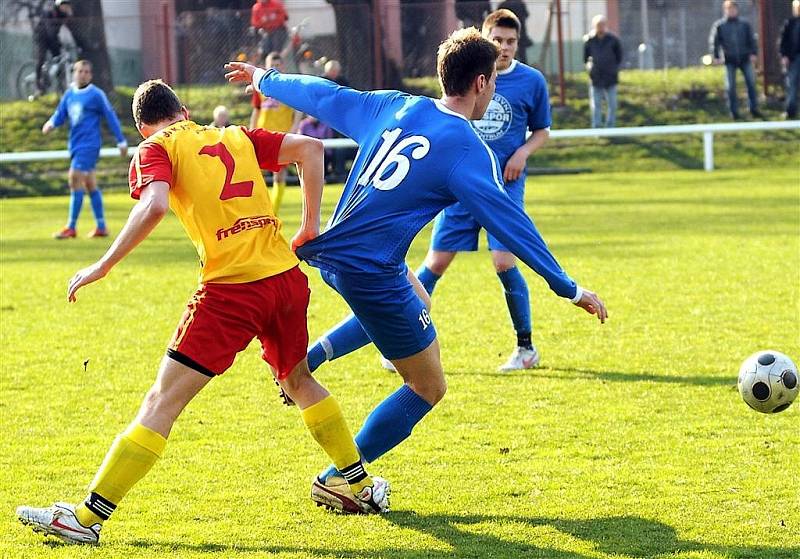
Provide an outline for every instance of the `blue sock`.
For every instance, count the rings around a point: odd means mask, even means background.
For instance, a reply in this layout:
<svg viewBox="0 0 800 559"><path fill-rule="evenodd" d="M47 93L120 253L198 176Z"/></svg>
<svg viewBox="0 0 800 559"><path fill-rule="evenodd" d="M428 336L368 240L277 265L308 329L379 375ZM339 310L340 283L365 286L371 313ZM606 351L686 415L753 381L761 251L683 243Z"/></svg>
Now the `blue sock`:
<svg viewBox="0 0 800 559"><path fill-rule="evenodd" d="M102 195L99 189L96 189L90 193L90 198L92 209L94 214L98 229L106 229L103 206Z"/></svg>
<svg viewBox="0 0 800 559"><path fill-rule="evenodd" d="M371 340L355 316L351 314L322 337L308 350L308 361L310 372L315 371L323 362L344 356L370 343Z"/></svg>
<svg viewBox="0 0 800 559"><path fill-rule="evenodd" d="M507 304L514 328L518 335L527 335L529 338L531 331L531 323L529 293L526 281L518 268L515 266L505 271L497 273L498 277L502 283Z"/></svg>
<svg viewBox="0 0 800 559"><path fill-rule="evenodd" d="M80 212L83 204L84 194L84 190L74 190L76 191L71 191L69 209L69 220L67 226L69 228L75 229Z"/></svg>
<svg viewBox="0 0 800 559"><path fill-rule="evenodd" d="M404 384L376 407L367 418L361 429L354 439L363 459L368 463L374 462L378 458L399 444L409 436L413 428L432 408L430 404L414 392L408 385ZM319 476L323 480L338 472L334 466L330 466L324 473Z"/></svg>
<svg viewBox="0 0 800 559"><path fill-rule="evenodd" d="M430 296L433 291L438 281L442 277L433 272L423 264L416 272L417 277L424 287Z"/></svg>

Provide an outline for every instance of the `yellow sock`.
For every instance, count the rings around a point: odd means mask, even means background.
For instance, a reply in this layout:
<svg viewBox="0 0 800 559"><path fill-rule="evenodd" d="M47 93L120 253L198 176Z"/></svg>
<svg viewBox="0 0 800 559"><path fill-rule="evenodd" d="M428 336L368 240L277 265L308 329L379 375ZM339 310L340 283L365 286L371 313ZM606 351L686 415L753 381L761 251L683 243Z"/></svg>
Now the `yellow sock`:
<svg viewBox="0 0 800 559"><path fill-rule="evenodd" d="M274 182L270 194L271 201L273 208L274 215L278 215L281 204L283 198L285 187L285 183L281 182Z"/></svg>
<svg viewBox="0 0 800 559"><path fill-rule="evenodd" d="M140 424L136 423L131 425L120 435L114 441L89 488L90 493L85 502L76 507L76 516L82 525L89 526L107 519L125 495L151 468L163 452L167 440L158 433Z"/></svg>
<svg viewBox="0 0 800 559"><path fill-rule="evenodd" d="M356 447L337 400L330 395L319 402L301 411L302 418L313 437L328 455L338 470L343 474L354 491L358 492L366 486L372 485L372 481L364 470Z"/></svg>

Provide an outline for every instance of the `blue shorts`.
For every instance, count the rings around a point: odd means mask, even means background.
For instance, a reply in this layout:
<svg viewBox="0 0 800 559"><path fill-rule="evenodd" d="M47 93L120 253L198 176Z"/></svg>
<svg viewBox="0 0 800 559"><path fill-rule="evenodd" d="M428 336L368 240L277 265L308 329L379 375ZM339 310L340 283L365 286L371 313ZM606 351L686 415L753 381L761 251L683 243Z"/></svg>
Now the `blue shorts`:
<svg viewBox="0 0 800 559"><path fill-rule="evenodd" d="M436 332L424 303L415 292L406 275L407 271L405 268L401 274L350 274L321 270L322 279L343 297L366 332L384 357L390 360L403 358L412 356L427 348L436 338Z"/></svg>
<svg viewBox="0 0 800 559"><path fill-rule="evenodd" d="M449 252L457 252L474 251L478 250L479 234L482 227L466 209L458 202L442 210L435 220L431 240L431 248L436 251ZM524 209L524 183L525 179L524 174L520 179L506 185L506 190L510 198L519 206ZM511 252L501 242L487 232L488 249L507 252Z"/></svg>
<svg viewBox="0 0 800 559"><path fill-rule="evenodd" d="M96 164L99 157L99 148L97 149L83 149L77 150L71 153L71 163L70 167L75 170L83 172L90 172L95 170Z"/></svg>

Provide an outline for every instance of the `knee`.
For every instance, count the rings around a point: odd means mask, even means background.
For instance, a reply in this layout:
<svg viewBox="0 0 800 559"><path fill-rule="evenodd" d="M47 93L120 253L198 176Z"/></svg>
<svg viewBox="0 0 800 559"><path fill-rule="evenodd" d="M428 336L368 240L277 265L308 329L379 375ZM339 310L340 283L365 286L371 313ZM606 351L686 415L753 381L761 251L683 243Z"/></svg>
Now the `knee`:
<svg viewBox="0 0 800 559"><path fill-rule="evenodd" d="M428 380L411 384L411 389L432 406L434 406L440 402L445 396L447 389L447 385L445 380L442 378L432 381Z"/></svg>
<svg viewBox="0 0 800 559"><path fill-rule="evenodd" d="M279 384L288 395L296 394L305 386L307 386L309 382L316 383L308 369L297 368L285 378L278 381Z"/></svg>
<svg viewBox="0 0 800 559"><path fill-rule="evenodd" d="M444 257L436 253L429 253L425 261L425 265L430 271L439 276L443 275L448 267L452 259Z"/></svg>
<svg viewBox="0 0 800 559"><path fill-rule="evenodd" d="M494 257L493 262L495 269L498 274L508 271L516 266L516 260L514 256L510 254L503 254Z"/></svg>

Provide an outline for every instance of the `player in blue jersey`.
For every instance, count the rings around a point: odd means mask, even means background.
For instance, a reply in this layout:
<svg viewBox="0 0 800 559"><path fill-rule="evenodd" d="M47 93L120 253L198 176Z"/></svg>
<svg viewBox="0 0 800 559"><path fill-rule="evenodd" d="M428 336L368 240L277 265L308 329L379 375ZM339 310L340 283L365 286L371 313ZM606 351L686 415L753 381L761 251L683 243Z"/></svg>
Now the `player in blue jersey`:
<svg viewBox="0 0 800 559"><path fill-rule="evenodd" d="M520 22L512 11L501 9L489 14L483 22L482 35L497 44L500 49L497 65L496 90L485 114L473 123L478 134L494 152L503 171L504 187L509 196L523 209L527 158L547 142L551 121L549 97L546 82L541 72L515 60L520 33ZM532 341L529 293L526 281L517 266L515 256L493 235L487 233L488 245L497 274L503 288L517 342L515 349L499 370L508 371L536 367L539 362L539 354ZM416 273L426 293L419 294L427 299L458 252L477 250L481 225L460 202L439 213L435 222L430 248L424 263ZM322 336L309 350L309 367L314 372L324 361L335 359L366 345L370 340L353 314ZM392 369L391 362L383 358L384 367ZM526 141L528 129L533 133Z"/></svg>
<svg viewBox="0 0 800 559"><path fill-rule="evenodd" d="M121 129L120 123L104 92L92 84L92 66L88 60L79 60L73 66L73 84L62 97L54 113L41 129L45 135L69 120L70 127L68 144L71 160L68 176L70 192L69 218L66 226L54 235L57 240L77 237L76 225L83 204L84 192L88 192L97 227L90 232L89 237L108 237L108 230L106 226L101 193L96 184L95 168L102 142L100 122L103 117L117 141L117 146L123 159L127 154L127 143Z"/></svg>
<svg viewBox="0 0 800 559"><path fill-rule="evenodd" d="M230 82L250 81L261 92L321 120L358 143L359 150L341 197L324 233L312 230L298 232L298 256L319 269L325 282L342 295L373 342L401 375L405 383L373 410L354 439L365 462L373 462L408 437L414 427L444 395L446 387L435 330L425 305L409 281L405 258L412 239L443 209L459 200L481 225L546 280L553 292L605 321L607 315L604 305L593 292L580 288L559 266L526 213L504 191L502 171L493 152L477 134L468 120L483 116L495 90L497 46L472 28L455 31L439 48L437 66L444 97L439 100L392 91L360 92L317 77L281 74L240 63L229 63L227 77ZM312 499L340 509L340 498L350 498L348 486L331 466L312 483Z"/></svg>

